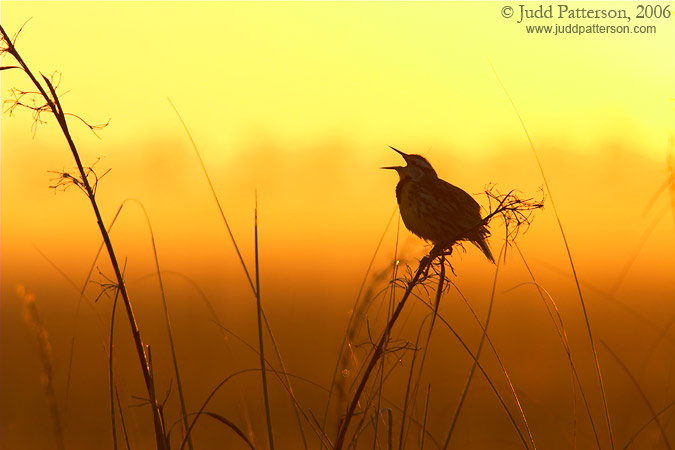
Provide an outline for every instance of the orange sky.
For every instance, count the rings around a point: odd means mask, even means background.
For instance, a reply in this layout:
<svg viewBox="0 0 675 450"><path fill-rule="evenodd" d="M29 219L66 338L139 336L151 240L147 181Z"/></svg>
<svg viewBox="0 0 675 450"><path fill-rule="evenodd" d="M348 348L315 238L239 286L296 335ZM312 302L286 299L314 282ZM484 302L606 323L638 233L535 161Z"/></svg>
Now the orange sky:
<svg viewBox="0 0 675 450"><path fill-rule="evenodd" d="M30 17L17 45L35 71L60 71L64 106L94 123L112 121L99 140L74 121L72 125L86 163L103 157L96 168L110 169L99 195L110 202L109 216L124 197L140 198L159 221L172 217L168 227L178 227L182 219L212 212L211 200L184 132L166 99L170 96L188 124L221 195L227 197L235 226L248 227L256 188L267 234L333 236L350 225L345 208L359 216L358 232L348 236L373 243L395 205L392 194L395 176L375 169L399 162L387 145L427 155L443 177L475 194L490 182L532 193L542 182L523 131L488 62L492 63L512 96L539 151L568 224L576 223L584 206L576 201L578 180L570 171L586 172L583 190L602 192L604 183L630 176L632 188L628 194L640 212L665 175L665 153L675 117L672 100L675 68L672 19L648 22L658 27L655 35L528 36L522 25L501 17L498 3L206 3L2 2L2 24L12 33ZM29 115L24 111L2 120L4 206L18 211L3 218L6 234L29 228L34 241L42 214L52 208L74 214L84 203L74 192L55 196L47 188L51 170L69 169L72 165L53 124L40 127L32 140ZM3 74L3 99L11 86L26 86L20 72ZM624 157L644 160L646 172L634 173L619 160ZM625 197L602 199L610 214ZM193 210L177 218L170 207ZM617 234L627 233L618 222ZM33 207L22 210L29 198Z"/></svg>
<svg viewBox="0 0 675 450"><path fill-rule="evenodd" d="M111 122L96 138L74 118L69 123L84 162L106 172L97 196L107 223L125 198L142 201L150 215L163 268L191 275L204 284L246 290L246 283L190 143L166 97L170 97L191 130L247 263L253 263L253 203L257 192L262 265L270 291L281 284L304 298L307 276L314 287L331 286L348 299L333 308L342 313L349 305L394 207L395 174L377 168L403 162L388 146L427 156L441 177L476 195L492 182L503 192L515 188L533 197L544 184L529 142L491 66L509 91L535 144L582 280L587 289L609 291L622 279L627 303L643 301L632 294L644 285L660 294L650 297L660 307L672 300L672 272L675 250L674 216L665 191L647 211L650 200L669 175L666 157L675 125L675 18L630 22L656 26L656 34L546 36L529 34L515 19L501 17L503 3L470 2L329 2L1 2L2 27L13 35L29 17L16 46L35 73L59 72L63 106L92 123ZM77 282L83 281L100 240L86 197L74 189L56 193L48 188L55 171L72 171L73 161L53 118L32 133L30 113L21 111L1 117L2 243L2 304L4 317L13 317L20 305L14 293L17 283L49 292L42 282L60 280L40 251ZM563 293L569 288L570 268L549 195L545 209L518 242L533 266ZM153 271L147 226L139 206L128 202L112 236L128 262L130 276L137 280ZM454 261L468 280L488 266L475 249ZM400 227L401 254L410 258L423 254L425 244ZM10 99L9 88L30 88L20 71L2 71L2 101ZM390 264L396 239L396 218L385 238L377 269ZM521 282L522 268L512 252L505 274L505 288ZM603 7L624 8L634 14L637 2L602 2ZM498 254L502 229L495 225L491 244ZM287 293L270 292L270 302L281 302ZM549 23L593 23L563 19ZM56 300L42 299L57 310Z"/></svg>
<svg viewBox="0 0 675 450"><path fill-rule="evenodd" d="M625 269L645 233L656 223L633 270L662 270L654 261L672 261L673 233L665 192L648 212L647 205L668 175L666 156L674 122L675 34L673 19L648 21L658 27L654 35L529 36L522 25L501 16L499 3L206 3L2 2L2 24L12 34L30 17L16 45L36 72L60 72L64 107L94 123L111 122L97 137L72 118L71 128L86 165L97 162L99 174L110 168L97 193L107 222L126 198L142 201L149 213L165 268L214 273L224 264L240 276L237 260L186 134L168 102L170 96L190 128L247 262L252 263L254 198L257 191L263 260L272 278L289 279L297 266L322 279L341 274L360 277L395 207L396 175L377 168L402 162L387 145L426 155L442 177L476 195L492 182L503 192L515 188L532 197L544 185L536 161L518 119L492 70L491 62L516 104L537 149L577 263L590 280L600 274L611 283ZM53 121L38 127L33 137L28 111L2 116L2 252L6 262L3 276L17 276L41 259L36 247L73 277L83 278L99 240L93 217L83 196L73 188L61 193L48 188L56 170L72 171L71 157ZM563 243L550 200L520 244L533 257L570 274ZM113 235L122 254L134 257L139 276L152 268L147 226L137 205L127 204ZM2 99L9 98L9 87L29 87L18 71L3 71ZM423 243L402 228L403 248L415 255L424 251ZM396 221L385 239L384 265L394 252ZM492 246L498 252L502 230L494 224ZM480 263L473 248L465 258Z"/></svg>

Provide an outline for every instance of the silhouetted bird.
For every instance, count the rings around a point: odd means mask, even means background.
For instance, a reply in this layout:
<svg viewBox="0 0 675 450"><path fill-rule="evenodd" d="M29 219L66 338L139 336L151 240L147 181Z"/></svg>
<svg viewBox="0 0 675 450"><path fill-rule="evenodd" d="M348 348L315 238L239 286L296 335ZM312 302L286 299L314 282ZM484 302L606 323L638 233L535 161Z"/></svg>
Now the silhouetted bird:
<svg viewBox="0 0 675 450"><path fill-rule="evenodd" d="M383 169L397 170L400 180L396 187L396 194L402 219L405 225L412 233L436 245L438 250L449 248L458 241L467 240L477 245L491 262L495 261L486 239L490 234L482 220L479 204L465 191L439 178L430 163L421 155L410 155L390 147L404 158L407 166L383 167Z"/></svg>

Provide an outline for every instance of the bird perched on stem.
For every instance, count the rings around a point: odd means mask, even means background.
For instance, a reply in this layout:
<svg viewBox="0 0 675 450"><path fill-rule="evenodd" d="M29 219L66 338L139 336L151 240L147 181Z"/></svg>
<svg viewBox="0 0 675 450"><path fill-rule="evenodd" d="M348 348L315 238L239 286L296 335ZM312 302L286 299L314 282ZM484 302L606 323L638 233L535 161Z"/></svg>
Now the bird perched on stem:
<svg viewBox="0 0 675 450"><path fill-rule="evenodd" d="M381 168L396 170L401 179L395 188L401 216L405 225L412 233L434 244L437 251L446 250L452 251L452 245L459 241L468 240L480 248L489 261L495 262L487 241L490 234L481 216L479 204L465 191L439 178L436 172L427 160L419 155L407 154L391 147L404 158L408 165Z"/></svg>

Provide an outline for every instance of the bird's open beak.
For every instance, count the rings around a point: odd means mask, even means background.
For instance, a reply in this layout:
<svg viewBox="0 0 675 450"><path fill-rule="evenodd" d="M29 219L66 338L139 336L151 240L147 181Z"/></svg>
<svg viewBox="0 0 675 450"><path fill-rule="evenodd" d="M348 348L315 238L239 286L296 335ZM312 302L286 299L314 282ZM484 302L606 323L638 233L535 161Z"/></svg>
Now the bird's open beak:
<svg viewBox="0 0 675 450"><path fill-rule="evenodd" d="M400 154L405 159L408 155L405 153L391 146L389 146L390 148Z"/></svg>
<svg viewBox="0 0 675 450"><path fill-rule="evenodd" d="M398 153L407 161L406 157L408 156L407 154L391 146L389 146L390 148ZM381 169L387 169L396 170L401 169L404 167L400 166L391 166L387 167L381 167Z"/></svg>

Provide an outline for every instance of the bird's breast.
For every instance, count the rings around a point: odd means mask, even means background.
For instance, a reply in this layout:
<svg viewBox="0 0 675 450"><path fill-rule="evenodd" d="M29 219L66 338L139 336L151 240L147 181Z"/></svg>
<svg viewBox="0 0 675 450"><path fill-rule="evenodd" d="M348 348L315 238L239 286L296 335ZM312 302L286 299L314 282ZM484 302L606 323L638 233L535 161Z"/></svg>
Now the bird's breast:
<svg viewBox="0 0 675 450"><path fill-rule="evenodd" d="M417 183L409 179L398 182L396 193L401 216L406 227L415 234L426 240L433 240L429 228L429 220L432 213L432 207L425 195L425 190Z"/></svg>

